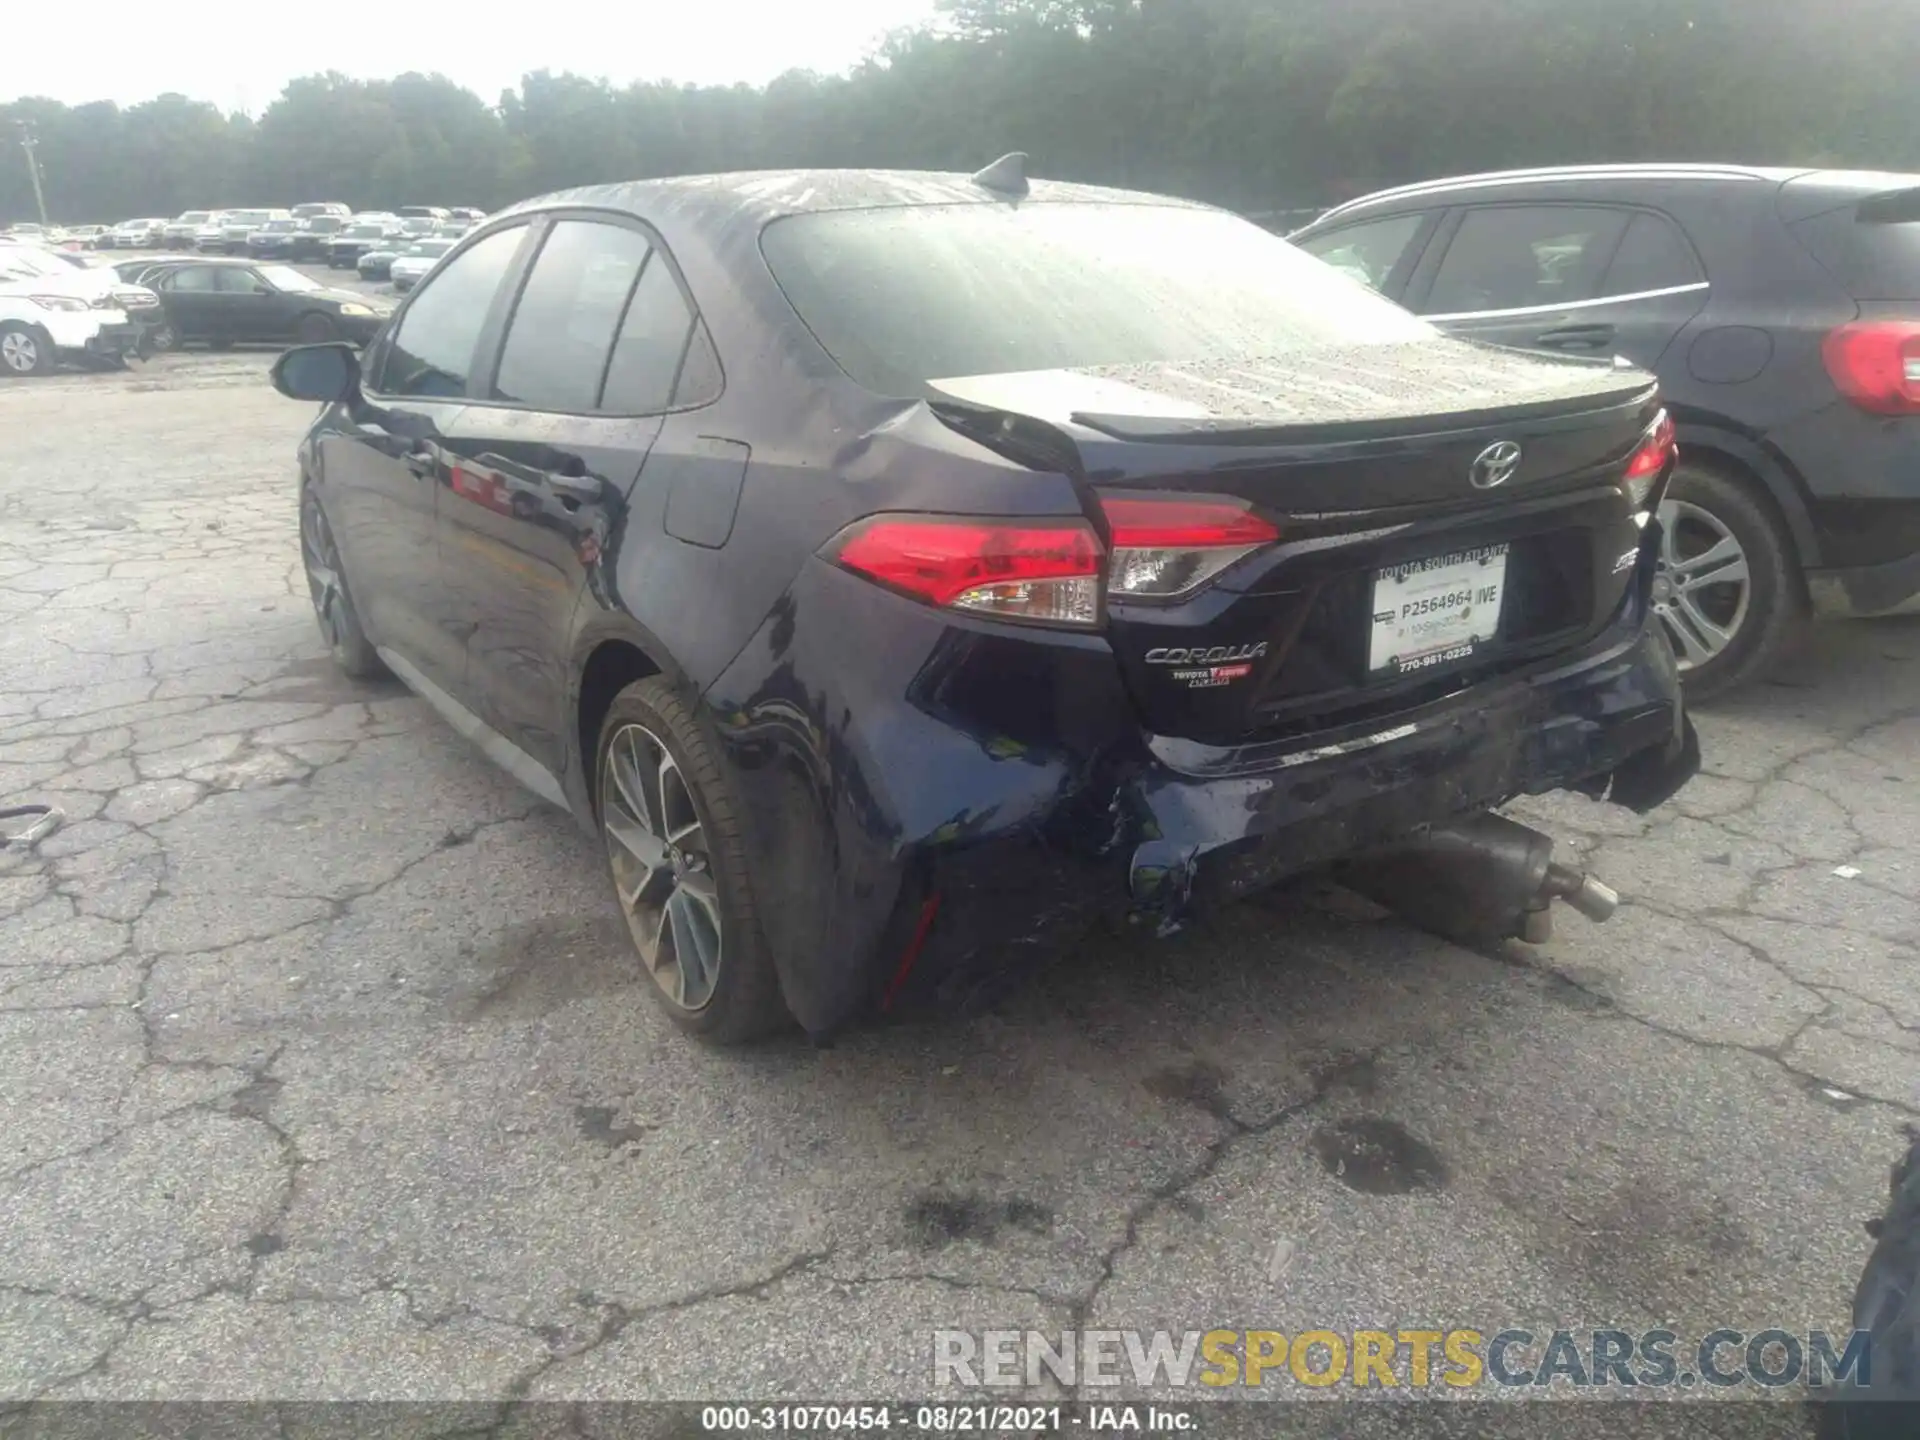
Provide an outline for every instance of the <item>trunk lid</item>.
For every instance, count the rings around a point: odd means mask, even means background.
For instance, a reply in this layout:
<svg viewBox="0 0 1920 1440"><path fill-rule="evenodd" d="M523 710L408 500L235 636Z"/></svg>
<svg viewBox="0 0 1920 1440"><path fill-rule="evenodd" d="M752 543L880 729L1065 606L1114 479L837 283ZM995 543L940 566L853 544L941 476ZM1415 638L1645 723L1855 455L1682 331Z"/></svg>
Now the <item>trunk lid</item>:
<svg viewBox="0 0 1920 1440"><path fill-rule="evenodd" d="M1103 536L1116 501L1226 498L1279 533L1202 586L1165 599L1108 592L1107 633L1145 725L1156 733L1215 742L1320 729L1394 711L1575 647L1604 628L1623 599L1641 533L1618 480L1659 408L1652 377L1619 363L1540 357L1437 336L1408 344L1316 348L1258 361L1140 365L955 378L933 382L934 408L951 425L1022 460L1074 473Z"/></svg>

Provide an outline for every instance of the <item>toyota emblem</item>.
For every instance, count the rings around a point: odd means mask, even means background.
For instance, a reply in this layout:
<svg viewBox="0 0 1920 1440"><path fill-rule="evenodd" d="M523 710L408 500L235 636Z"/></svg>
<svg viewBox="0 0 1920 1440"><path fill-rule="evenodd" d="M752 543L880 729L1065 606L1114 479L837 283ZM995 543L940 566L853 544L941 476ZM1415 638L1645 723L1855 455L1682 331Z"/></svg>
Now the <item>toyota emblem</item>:
<svg viewBox="0 0 1920 1440"><path fill-rule="evenodd" d="M1500 441L1489 446L1476 457L1470 468L1469 480L1474 488L1484 490L1499 487L1511 479L1519 467L1523 451L1516 442Z"/></svg>

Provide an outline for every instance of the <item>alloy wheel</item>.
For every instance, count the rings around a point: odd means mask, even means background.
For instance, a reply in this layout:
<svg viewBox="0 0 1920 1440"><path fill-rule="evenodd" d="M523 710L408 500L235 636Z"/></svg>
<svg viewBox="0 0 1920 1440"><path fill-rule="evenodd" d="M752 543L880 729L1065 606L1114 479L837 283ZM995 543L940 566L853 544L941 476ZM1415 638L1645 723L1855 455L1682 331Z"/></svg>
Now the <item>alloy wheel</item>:
<svg viewBox="0 0 1920 1440"><path fill-rule="evenodd" d="M1726 651L1747 618L1753 592L1747 555L1728 526L1709 511L1686 501L1667 499L1658 510L1663 533L1653 599L1654 609L1669 637L1682 672L1707 663Z"/></svg>
<svg viewBox="0 0 1920 1440"><path fill-rule="evenodd" d="M330 648L338 646L344 637L339 557L336 545L324 512L310 490L302 502L301 549L312 601L323 637Z"/></svg>
<svg viewBox="0 0 1920 1440"><path fill-rule="evenodd" d="M702 824L688 780L660 737L644 725L628 722L612 736L605 750L600 779L600 818L618 897L641 959L669 1001L686 1011L701 1011L714 997L724 955L724 932L719 897Z"/></svg>
<svg viewBox="0 0 1920 1440"><path fill-rule="evenodd" d="M32 335L20 330L10 330L0 336L0 362L15 373L32 374L40 364L40 353L38 344Z"/></svg>

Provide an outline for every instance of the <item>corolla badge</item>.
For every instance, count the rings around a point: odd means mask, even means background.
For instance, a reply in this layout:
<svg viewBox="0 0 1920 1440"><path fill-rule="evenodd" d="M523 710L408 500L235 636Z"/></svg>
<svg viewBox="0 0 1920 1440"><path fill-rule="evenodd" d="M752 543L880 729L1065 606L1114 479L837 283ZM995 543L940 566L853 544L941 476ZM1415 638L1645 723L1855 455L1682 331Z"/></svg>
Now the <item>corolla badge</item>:
<svg viewBox="0 0 1920 1440"><path fill-rule="evenodd" d="M1489 446L1476 457L1470 468L1469 479L1474 488L1483 490L1495 488L1509 481L1518 469L1523 453L1520 445L1511 441L1500 441Z"/></svg>

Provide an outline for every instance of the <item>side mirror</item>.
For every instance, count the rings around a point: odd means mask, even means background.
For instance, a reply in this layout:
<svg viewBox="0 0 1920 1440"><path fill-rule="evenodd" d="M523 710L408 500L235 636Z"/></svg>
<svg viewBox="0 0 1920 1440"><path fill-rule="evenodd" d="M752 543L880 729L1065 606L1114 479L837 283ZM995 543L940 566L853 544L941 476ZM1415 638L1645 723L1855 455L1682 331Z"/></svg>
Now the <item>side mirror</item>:
<svg viewBox="0 0 1920 1440"><path fill-rule="evenodd" d="M296 347L285 351L273 364L270 374L272 384L282 395L299 400L333 402L346 399L357 389L360 377L358 356L351 346L341 343L328 343Z"/></svg>

